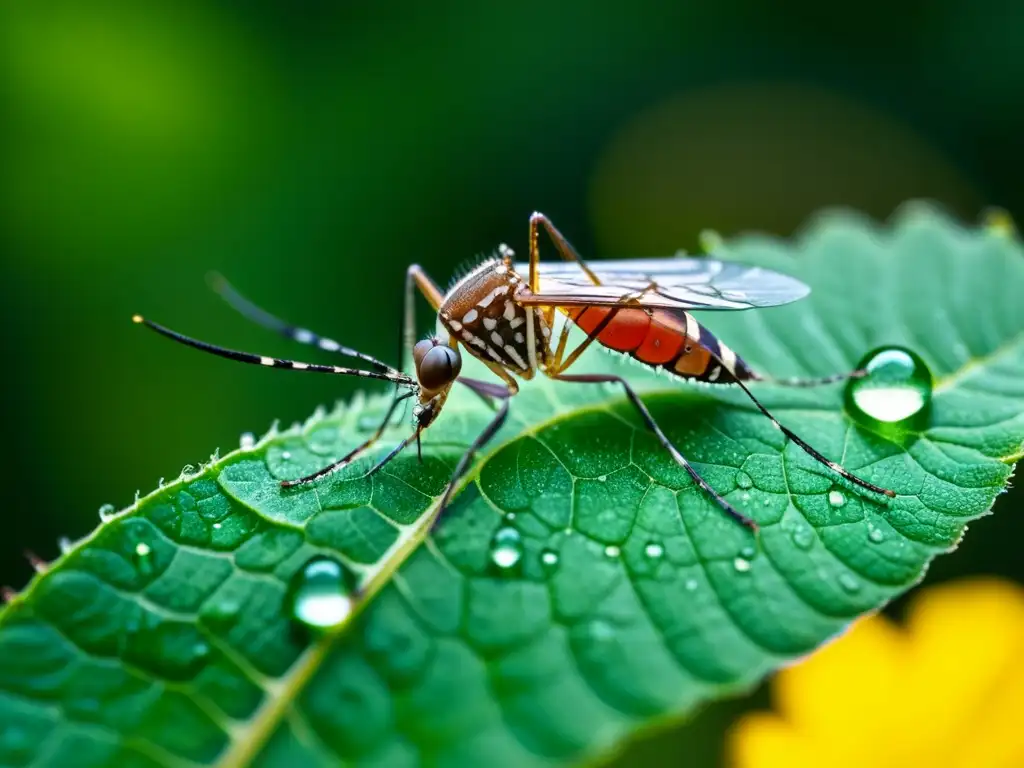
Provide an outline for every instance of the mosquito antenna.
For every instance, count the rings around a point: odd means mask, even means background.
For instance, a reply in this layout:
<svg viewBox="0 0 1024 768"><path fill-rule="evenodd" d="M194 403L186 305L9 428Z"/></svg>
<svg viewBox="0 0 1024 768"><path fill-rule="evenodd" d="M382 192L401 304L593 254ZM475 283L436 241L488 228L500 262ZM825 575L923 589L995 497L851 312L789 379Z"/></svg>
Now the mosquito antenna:
<svg viewBox="0 0 1024 768"><path fill-rule="evenodd" d="M877 486L854 475L835 462L829 460L792 431L778 421L760 402L740 378L733 376L732 383L736 383L744 392L761 412L765 416L785 435L800 447L809 455L841 476L853 483L874 492L891 498L897 496L894 491ZM717 362L724 366L720 358L715 354ZM849 374L843 374L845 378Z"/></svg>
<svg viewBox="0 0 1024 768"><path fill-rule="evenodd" d="M397 371L380 372L288 360L233 350L188 337L146 319L136 314L132 319L135 323L142 324L159 333L179 343L225 358L245 363L270 367L342 375L349 375L388 381L416 388L416 381L409 376Z"/></svg>
<svg viewBox="0 0 1024 768"><path fill-rule="evenodd" d="M241 294L227 279L217 272L211 272L208 276L208 281L212 289L234 309L248 319L259 325L274 331L296 342L317 346L326 351L360 359L383 371L395 371L396 369L372 356L342 345L332 339L317 334L307 329L292 325L263 309Z"/></svg>

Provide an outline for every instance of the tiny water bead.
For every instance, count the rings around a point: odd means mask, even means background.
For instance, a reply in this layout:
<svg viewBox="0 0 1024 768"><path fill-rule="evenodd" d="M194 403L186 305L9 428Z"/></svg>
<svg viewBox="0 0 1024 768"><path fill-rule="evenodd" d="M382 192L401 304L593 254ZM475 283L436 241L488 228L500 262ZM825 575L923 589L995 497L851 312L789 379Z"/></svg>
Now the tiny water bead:
<svg viewBox="0 0 1024 768"><path fill-rule="evenodd" d="M662 557L664 553L664 549L663 545L657 542L649 542L645 547L644 552L647 557L653 559L658 559Z"/></svg>
<svg viewBox="0 0 1024 768"><path fill-rule="evenodd" d="M814 542L815 538L813 529L808 526L800 525L792 530L791 538L795 546L803 550L810 549Z"/></svg>
<svg viewBox="0 0 1024 768"><path fill-rule="evenodd" d="M559 554L554 550L546 547L541 553L541 563L547 570L553 570L559 564Z"/></svg>
<svg viewBox="0 0 1024 768"><path fill-rule="evenodd" d="M841 508L846 502L845 494L838 490L833 490L828 493L828 502L831 507L836 508Z"/></svg>
<svg viewBox="0 0 1024 768"><path fill-rule="evenodd" d="M753 482L750 476L745 471L739 471L736 475L735 481L738 488L743 489L749 489L753 487Z"/></svg>
<svg viewBox="0 0 1024 768"><path fill-rule="evenodd" d="M145 575L151 574L153 569L152 549L149 544L143 542L139 542L134 546L133 555L134 563L139 572Z"/></svg>
<svg viewBox="0 0 1024 768"><path fill-rule="evenodd" d="M867 355L856 368L866 370L868 375L847 381L845 396L848 410L857 418L874 425L894 425L900 427L921 427L926 418L928 406L931 400L933 384L932 375L926 363L913 351L906 348L892 346L880 348Z"/></svg>
<svg viewBox="0 0 1024 768"><path fill-rule="evenodd" d="M285 450L281 452L281 459L287 461L291 459L292 455L290 451Z"/></svg>
<svg viewBox="0 0 1024 768"><path fill-rule="evenodd" d="M518 565L523 557L523 545L522 538L518 530L509 526L503 526L497 530L492 539L489 552L491 563L502 571L506 572Z"/></svg>
<svg viewBox="0 0 1024 768"><path fill-rule="evenodd" d="M685 587L687 591L695 591L699 585L697 580L690 578L685 583Z"/></svg>
<svg viewBox="0 0 1024 768"><path fill-rule="evenodd" d="M740 557L746 560L752 560L756 557L757 551L753 546L748 545L744 547L740 550Z"/></svg>
<svg viewBox="0 0 1024 768"><path fill-rule="evenodd" d="M749 560L742 557L738 557L734 559L733 565L736 571L740 573L747 573L751 568L751 563Z"/></svg>
<svg viewBox="0 0 1024 768"><path fill-rule="evenodd" d="M843 590L849 593L854 593L860 590L861 586L860 581L850 574L844 573L839 576L839 583Z"/></svg>
<svg viewBox="0 0 1024 768"><path fill-rule="evenodd" d="M239 443L242 450L250 450L255 447L256 439L253 433L249 432L244 432L240 437Z"/></svg>
<svg viewBox="0 0 1024 768"><path fill-rule="evenodd" d="M609 545L605 547L605 555L610 558L617 558L620 554L620 547L613 545Z"/></svg>
<svg viewBox="0 0 1024 768"><path fill-rule="evenodd" d="M336 560L325 556L316 556L307 562L294 576L291 583L286 603L292 619L304 626L317 631L327 630L342 625L352 612L354 605L355 576Z"/></svg>
<svg viewBox="0 0 1024 768"><path fill-rule="evenodd" d="M869 540L874 543L881 543L884 539L884 534L880 529L876 528L870 528L868 536Z"/></svg>

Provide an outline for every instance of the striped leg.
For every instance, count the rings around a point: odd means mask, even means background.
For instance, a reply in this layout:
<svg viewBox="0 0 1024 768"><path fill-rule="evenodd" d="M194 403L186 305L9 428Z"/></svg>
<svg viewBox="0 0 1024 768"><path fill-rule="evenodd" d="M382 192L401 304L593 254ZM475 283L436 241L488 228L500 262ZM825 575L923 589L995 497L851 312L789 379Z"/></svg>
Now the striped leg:
<svg viewBox="0 0 1024 768"><path fill-rule="evenodd" d="M628 398L639 413L647 426L655 435L661 444L701 489L711 497L729 516L755 533L760 530L756 521L737 510L708 484L677 449L664 433L642 401L625 379L614 375L588 374L559 374L552 377L558 380L588 383L618 383L622 385Z"/></svg>
<svg viewBox="0 0 1024 768"><path fill-rule="evenodd" d="M283 488L290 488L310 483L339 470L350 464L363 453L374 445L381 437L386 430L392 416L400 403L416 394L414 390L410 390L399 396L394 398L377 429L373 435L342 458L323 468L307 476L294 480L287 480L280 483Z"/></svg>
<svg viewBox="0 0 1024 768"><path fill-rule="evenodd" d="M500 429L508 416L511 398L515 393L509 388L493 383L464 378L458 380L482 397L501 399L502 404L489 423L473 441L461 457L444 492L432 525L436 526L448 504L458 482L469 467L476 454L487 444Z"/></svg>
<svg viewBox="0 0 1024 768"><path fill-rule="evenodd" d="M248 319L262 326L300 343L314 345L324 350L359 359L369 363L378 369L388 371L393 370L389 365L369 355L342 345L331 339L319 335L307 329L291 325L259 307L241 294L219 273L210 273L209 280L211 287L219 295L233 308Z"/></svg>
<svg viewBox="0 0 1024 768"><path fill-rule="evenodd" d="M537 265L539 261L539 225L544 227L559 253L564 260L576 262L591 281L597 286L602 283L568 241L543 213L535 212L530 216L529 227L529 256L530 260L529 279L529 288L531 292L537 293L539 289L539 276L537 272Z"/></svg>

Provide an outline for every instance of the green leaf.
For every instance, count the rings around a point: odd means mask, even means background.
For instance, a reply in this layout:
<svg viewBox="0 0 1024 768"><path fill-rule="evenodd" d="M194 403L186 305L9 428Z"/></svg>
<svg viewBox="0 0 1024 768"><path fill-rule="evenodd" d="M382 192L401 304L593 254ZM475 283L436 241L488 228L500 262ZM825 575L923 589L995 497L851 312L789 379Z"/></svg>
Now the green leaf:
<svg viewBox="0 0 1024 768"><path fill-rule="evenodd" d="M938 378L927 428L898 442L856 424L843 409L843 385L796 391L758 385L763 401L800 435L865 478L899 492L888 506L846 485L791 444L735 390L684 384L597 352L580 367L621 370L634 381L667 433L714 486L763 525L758 553L749 532L726 519L657 445L616 387L529 381L513 403L512 416L429 538L432 511L455 460L491 412L466 390L456 391L426 442L422 466L411 451L368 480L365 461L306 490L282 493L277 481L313 470L370 435L388 398L381 394L268 436L140 499L73 545L5 608L0 618L0 763L7 765L333 765L528 765L606 756L639 730L750 686L918 582L932 557L954 548L969 521L985 514L1004 487L1024 442L1024 264L1020 245L996 229L966 230L919 206L883 228L846 215L822 219L794 242L747 236L721 245L724 257L772 266L804 278L814 289L809 299L779 309L705 315L702 320L761 371L779 376L847 371L871 348L896 343L917 350ZM329 553L350 568L359 585L358 610L341 630L312 638L288 619L287 584L311 557ZM523 555L513 567L499 569L491 557L492 538L503 525L519 531ZM386 433L388 447L406 433L404 423ZM840 488L846 503L829 504L829 493Z"/></svg>

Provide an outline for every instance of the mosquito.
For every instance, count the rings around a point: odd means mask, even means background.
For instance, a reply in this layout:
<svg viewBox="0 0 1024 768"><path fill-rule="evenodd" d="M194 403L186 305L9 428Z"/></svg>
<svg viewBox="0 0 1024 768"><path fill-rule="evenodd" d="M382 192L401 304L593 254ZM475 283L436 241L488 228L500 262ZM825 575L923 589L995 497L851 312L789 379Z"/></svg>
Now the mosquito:
<svg viewBox="0 0 1024 768"><path fill-rule="evenodd" d="M395 384L398 390L375 433L345 456L305 477L280 482L287 489L308 485L350 464L380 441L400 403L415 398L412 431L372 466L370 476L415 442L419 451L422 435L438 418L456 382L495 406L494 416L461 456L442 496L435 518L447 507L458 482L475 457L504 424L521 381L530 380L539 372L555 381L619 385L647 428L681 468L729 517L757 533L759 525L712 488L668 438L628 381L618 374L569 373L574 363L594 343L686 380L739 387L776 428L818 462L856 486L890 498L896 494L860 478L823 455L774 417L752 392L747 383L768 382L793 386L818 386L865 375L862 369L821 378L775 380L759 374L696 320L689 310L735 311L788 304L806 296L810 289L796 278L762 268L706 258L636 259L587 263L545 215L535 212L529 219L529 262L517 263L507 244L443 292L418 264L409 266L406 273L403 341L414 375L304 328L293 326L253 304L217 275L212 286L234 308L249 319L292 340L360 361L364 367L346 367L300 362L227 349L183 335L137 315L132 319L177 342L232 360L269 367L375 379ZM436 312L436 333L415 342L415 303L417 291ZM487 381L461 376L463 349L486 366L498 380ZM563 261L541 263L538 238L543 228ZM582 329L586 338L568 350L571 328ZM556 314L560 312L567 317L556 332Z"/></svg>

